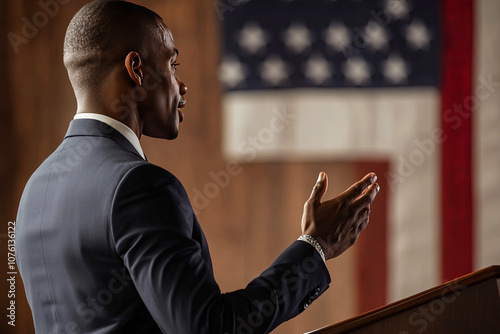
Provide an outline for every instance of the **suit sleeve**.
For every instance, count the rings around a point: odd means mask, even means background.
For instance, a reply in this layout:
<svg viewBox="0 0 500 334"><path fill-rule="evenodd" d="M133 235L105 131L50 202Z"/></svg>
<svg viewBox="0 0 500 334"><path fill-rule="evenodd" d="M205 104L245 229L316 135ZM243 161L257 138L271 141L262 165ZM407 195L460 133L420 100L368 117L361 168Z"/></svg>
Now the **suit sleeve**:
<svg viewBox="0 0 500 334"><path fill-rule="evenodd" d="M122 259L144 303L159 326L165 333L267 333L283 322L297 315L329 287L330 277L327 269L316 250L310 245L301 241L294 242L258 277L251 281L245 289L222 294L214 278L208 251L193 235L193 227L197 223L185 190L175 177L161 168L149 164L133 168L122 179L116 190L111 211L110 227L116 250Z"/></svg>

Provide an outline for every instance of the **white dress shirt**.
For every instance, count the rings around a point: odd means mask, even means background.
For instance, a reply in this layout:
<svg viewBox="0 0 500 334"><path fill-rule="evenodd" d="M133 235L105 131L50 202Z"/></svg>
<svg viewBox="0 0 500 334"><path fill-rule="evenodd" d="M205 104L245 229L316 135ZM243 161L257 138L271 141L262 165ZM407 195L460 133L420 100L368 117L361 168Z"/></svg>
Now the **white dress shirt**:
<svg viewBox="0 0 500 334"><path fill-rule="evenodd" d="M110 117L101 114L91 113L77 113L74 117L74 119L92 119L100 121L110 126L124 136L133 146L143 159L146 159L142 149L140 145L140 141L136 135L129 127L122 123Z"/></svg>

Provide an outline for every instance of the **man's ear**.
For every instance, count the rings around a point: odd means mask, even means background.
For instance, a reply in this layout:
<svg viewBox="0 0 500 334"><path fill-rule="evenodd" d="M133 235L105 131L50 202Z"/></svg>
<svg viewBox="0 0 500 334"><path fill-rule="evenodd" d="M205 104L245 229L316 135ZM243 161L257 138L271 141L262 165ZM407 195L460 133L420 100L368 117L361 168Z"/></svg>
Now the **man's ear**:
<svg viewBox="0 0 500 334"><path fill-rule="evenodd" d="M138 86L142 86L143 78L143 74L142 61L140 56L138 52L133 51L127 54L125 61L125 65L129 76Z"/></svg>

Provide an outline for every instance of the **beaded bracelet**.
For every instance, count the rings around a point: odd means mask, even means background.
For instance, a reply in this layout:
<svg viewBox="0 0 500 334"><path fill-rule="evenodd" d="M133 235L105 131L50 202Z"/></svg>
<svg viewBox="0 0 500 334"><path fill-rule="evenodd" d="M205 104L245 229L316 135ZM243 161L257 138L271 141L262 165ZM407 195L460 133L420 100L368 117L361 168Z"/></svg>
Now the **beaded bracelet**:
<svg viewBox="0 0 500 334"><path fill-rule="evenodd" d="M318 241L316 239L309 235L302 235L296 240L301 240L306 242L313 246L318 252L325 263L325 256L322 248Z"/></svg>

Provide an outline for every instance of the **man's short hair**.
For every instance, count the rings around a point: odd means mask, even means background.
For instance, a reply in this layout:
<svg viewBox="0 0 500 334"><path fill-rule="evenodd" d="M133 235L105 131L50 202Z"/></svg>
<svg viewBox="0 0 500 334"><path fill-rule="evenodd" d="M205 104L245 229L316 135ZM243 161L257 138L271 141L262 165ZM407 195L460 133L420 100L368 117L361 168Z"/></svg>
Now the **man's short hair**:
<svg viewBox="0 0 500 334"><path fill-rule="evenodd" d="M158 47L158 43L164 42L164 33L161 25L162 19L158 14L144 7L129 2L117 0L98 0L89 3L80 9L72 19L67 29L64 42L64 63L68 71L74 89L99 89L100 85L113 66L124 59L130 51L138 51L144 60ZM158 39L150 38L151 34L157 35ZM152 45L151 40L156 40L156 45Z"/></svg>

